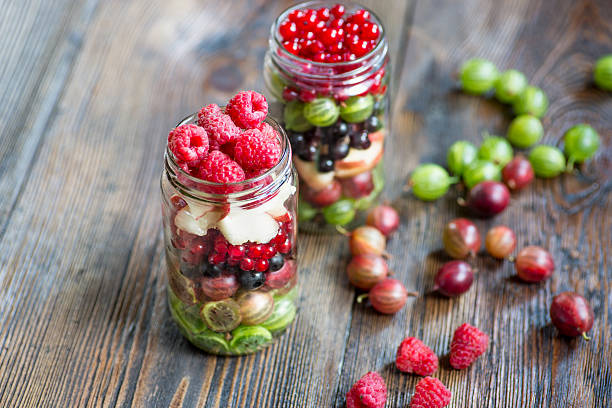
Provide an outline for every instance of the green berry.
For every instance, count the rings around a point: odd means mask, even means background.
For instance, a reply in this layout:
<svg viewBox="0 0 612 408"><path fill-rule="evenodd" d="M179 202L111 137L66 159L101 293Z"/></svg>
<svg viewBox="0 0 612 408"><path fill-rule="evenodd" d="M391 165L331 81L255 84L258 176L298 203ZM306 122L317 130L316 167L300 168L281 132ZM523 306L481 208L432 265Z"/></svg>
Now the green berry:
<svg viewBox="0 0 612 408"><path fill-rule="evenodd" d="M232 331L232 339L229 345L232 353L239 354L246 354L255 352L267 345L272 341L272 335L266 328L259 326L241 326Z"/></svg>
<svg viewBox="0 0 612 408"><path fill-rule="evenodd" d="M231 354L228 343L225 339L224 335L208 330L191 336L190 341L197 347L209 353L222 355L226 355Z"/></svg>
<svg viewBox="0 0 612 408"><path fill-rule="evenodd" d="M466 186L469 189L483 181L491 180L496 181L501 181L501 172L500 167L491 162L483 160L476 160L463 172L463 179Z"/></svg>
<svg viewBox="0 0 612 408"><path fill-rule="evenodd" d="M330 126L336 122L340 114L340 110L338 106L332 98L326 98L320 97L306 104L303 112L304 116L313 126L324 127Z"/></svg>
<svg viewBox="0 0 612 408"><path fill-rule="evenodd" d="M466 168L474 161L476 160L478 152L476 146L467 141L457 141L450 147L447 153L447 163L448 167L453 174L457 176L461 176Z"/></svg>
<svg viewBox="0 0 612 408"><path fill-rule="evenodd" d="M523 114L515 118L511 123L508 130L507 137L510 142L513 145L519 148L528 148L539 142L543 136L544 130L540 120L536 117L528 114Z"/></svg>
<svg viewBox="0 0 612 408"><path fill-rule="evenodd" d="M429 163L418 166L412 173L409 184L411 187L414 195L421 200L428 201L436 200L445 194L448 190L451 184L455 183L457 179L449 176L448 172L442 167L436 164Z"/></svg>
<svg viewBox="0 0 612 408"><path fill-rule="evenodd" d="M513 150L509 142L505 138L494 136L487 136L484 140L478 152L478 158L482 160L489 161L501 167L502 167L512 160L513 156Z"/></svg>
<svg viewBox="0 0 612 408"><path fill-rule="evenodd" d="M513 109L516 115L530 114L540 118L546 113L548 106L548 99L545 93L540 88L533 86L527 86L523 92L515 100L513 104Z"/></svg>
<svg viewBox="0 0 612 408"><path fill-rule="evenodd" d="M601 57L598 61L595 66L594 71L594 80L596 85L600 88L604 90L612 91L612 54Z"/></svg>
<svg viewBox="0 0 612 408"><path fill-rule="evenodd" d="M533 148L530 153L528 158L537 177L548 178L556 177L564 171L565 167L565 158L560 150L554 146L544 145L538 145Z"/></svg>
<svg viewBox="0 0 612 408"><path fill-rule="evenodd" d="M334 225L346 225L354 219L355 215L355 210L353 201L349 199L341 199L330 205L326 207L322 210L323 215L327 223Z"/></svg>
<svg viewBox="0 0 612 408"><path fill-rule="evenodd" d="M285 126L287 130L291 130L297 132L305 132L313 127L311 123L306 119L303 113L305 104L299 101L293 101L286 104L284 108L284 118Z"/></svg>
<svg viewBox="0 0 612 408"><path fill-rule="evenodd" d="M474 94L482 94L487 92L492 89L499 75L498 70L492 62L479 58L475 58L467 61L463 64L460 70L460 80L464 91Z"/></svg>
<svg viewBox="0 0 612 408"><path fill-rule="evenodd" d="M374 97L370 94L363 96L355 96L348 98L345 102L341 104L340 111L340 115L343 120L350 123L357 123L365 121L372 114L374 107Z"/></svg>
<svg viewBox="0 0 612 408"><path fill-rule="evenodd" d="M580 124L574 126L567 130L564 136L565 151L568 161L571 166L574 162L581 163L593 156L598 149L600 144L600 139L598 133L590 126L586 124Z"/></svg>
<svg viewBox="0 0 612 408"><path fill-rule="evenodd" d="M294 320L297 311L294 303L291 299L285 298L275 301L273 312L267 320L261 326L265 328L273 334L273 335L283 330Z"/></svg>
<svg viewBox="0 0 612 408"><path fill-rule="evenodd" d="M317 209L307 202L306 201L300 200L298 204L298 222L305 222L309 221L315 217L317 213Z"/></svg>
<svg viewBox="0 0 612 408"><path fill-rule="evenodd" d="M504 72L500 75L495 83L495 95L498 100L503 103L512 103L524 90L527 86L528 82L524 74L516 70L512 69Z"/></svg>

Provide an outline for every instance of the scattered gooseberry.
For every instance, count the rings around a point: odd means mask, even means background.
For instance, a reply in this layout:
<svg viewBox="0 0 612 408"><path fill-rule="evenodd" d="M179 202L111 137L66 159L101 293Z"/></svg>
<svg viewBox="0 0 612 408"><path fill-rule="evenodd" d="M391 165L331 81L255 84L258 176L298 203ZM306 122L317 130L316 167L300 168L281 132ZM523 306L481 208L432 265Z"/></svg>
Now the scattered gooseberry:
<svg viewBox="0 0 612 408"><path fill-rule="evenodd" d="M492 89L499 75L499 72L493 63L487 60L479 58L474 58L465 62L460 69L460 79L463 90L473 94L482 94L487 92Z"/></svg>
<svg viewBox="0 0 612 408"><path fill-rule="evenodd" d="M568 164L571 168L574 163L581 163L593 156L598 149L600 144L600 139L598 133L592 127L587 124L581 124L573 126L564 134L565 154L568 159Z"/></svg>
<svg viewBox="0 0 612 408"><path fill-rule="evenodd" d="M573 292L564 292L554 296L550 309L550 314L552 322L562 335L573 337L581 335L586 340L590 340L586 333L591 329L593 325L594 315L593 311L588 301L582 296Z"/></svg>
<svg viewBox="0 0 612 408"><path fill-rule="evenodd" d="M478 159L489 161L496 165L504 167L513 157L513 150L509 142L504 138L496 136L486 136L483 141L478 152Z"/></svg>
<svg viewBox="0 0 612 408"><path fill-rule="evenodd" d="M386 278L371 288L368 294L363 294L357 297L357 302L360 303L368 297L373 308L380 313L387 314L393 314L400 310L405 304L408 296L418 296L418 294L414 292L408 292L402 283L396 279Z"/></svg>
<svg viewBox="0 0 612 408"><path fill-rule="evenodd" d="M418 166L413 172L408 185L412 188L413 194L420 199L426 201L436 200L445 194L448 190L449 186L458 180L454 177L450 177L447 171L442 167L436 164L429 163Z"/></svg>
<svg viewBox="0 0 612 408"><path fill-rule="evenodd" d="M466 292L471 287L473 280L473 270L469 264L460 260L446 262L438 271L435 278L434 291L437 291L446 296L451 297L457 296Z"/></svg>
<svg viewBox="0 0 612 408"><path fill-rule="evenodd" d="M477 148L471 143L467 141L458 141L453 143L449 149L447 155L447 163L448 167L453 174L457 176L461 176L466 168L474 161L476 160L478 152Z"/></svg>
<svg viewBox="0 0 612 408"><path fill-rule="evenodd" d="M463 174L463 180L467 188L471 188L483 181L490 180L499 181L501 177L500 167L491 162L482 160L476 160L470 165L466 169Z"/></svg>
<svg viewBox="0 0 612 408"><path fill-rule="evenodd" d="M505 71L500 75L495 83L495 95L498 100L503 103L512 103L525 89L528 83L524 74L519 71L512 69Z"/></svg>
<svg viewBox="0 0 612 408"><path fill-rule="evenodd" d="M515 190L521 189L530 183L534 177L534 172L530 162L523 155L518 155L502 169L502 179L510 189Z"/></svg>
<svg viewBox="0 0 612 408"><path fill-rule="evenodd" d="M386 238L379 230L371 226L367 225L358 227L350 233L342 228L337 228L341 233L349 237L349 247L352 255L354 256L364 254L382 255L386 254L385 250L386 244Z"/></svg>
<svg viewBox="0 0 612 408"><path fill-rule="evenodd" d="M540 282L550 277L554 271L555 265L551 254L543 248L536 246L527 246L520 251L517 256L515 262L515 267L519 278L526 282Z"/></svg>
<svg viewBox="0 0 612 408"><path fill-rule="evenodd" d="M393 207L383 204L375 207L370 211L367 217L366 222L367 225L374 227L380 231L384 236L389 237L399 226L400 219L397 211Z"/></svg>
<svg viewBox="0 0 612 408"><path fill-rule="evenodd" d="M538 145L532 149L529 155L529 160L537 177L550 178L555 177L562 173L566 167L565 157L564 157L562 152L556 147L547 145Z"/></svg>
<svg viewBox="0 0 612 408"><path fill-rule="evenodd" d="M506 185L500 182L487 180L477 184L470 190L466 205L477 214L484 217L489 217L500 213L508 206L510 199L510 193Z"/></svg>
<svg viewBox="0 0 612 408"><path fill-rule="evenodd" d="M528 148L539 142L543 136L544 130L540 120L535 116L528 114L518 115L510 124L507 133L508 140L515 146L519 148Z"/></svg>
<svg viewBox="0 0 612 408"><path fill-rule="evenodd" d="M594 80L596 85L600 88L604 90L612 91L612 54L601 57L597 62L594 69Z"/></svg>
<svg viewBox="0 0 612 408"><path fill-rule="evenodd" d="M514 250L516 245L516 237L513 231L508 226L500 225L494 227L487 232L485 239L485 247L487 252L493 257L499 259L507 258Z"/></svg>
<svg viewBox="0 0 612 408"><path fill-rule="evenodd" d="M548 98L541 88L533 86L527 86L521 94L514 100L513 107L514 111L517 115L530 114L540 118L546 113L548 106Z"/></svg>
<svg viewBox="0 0 612 408"><path fill-rule="evenodd" d="M369 254L361 254L353 257L347 266L347 272L348 278L352 285L360 289L368 290L388 276L388 267L386 261L381 256Z"/></svg>
<svg viewBox="0 0 612 408"><path fill-rule="evenodd" d="M476 226L474 223L464 218L457 218L448 223L444 229L442 238L444 247L446 251L452 258L459 259L463 259L469 256L474 256L480 248L481 244L481 240L480 235Z"/></svg>

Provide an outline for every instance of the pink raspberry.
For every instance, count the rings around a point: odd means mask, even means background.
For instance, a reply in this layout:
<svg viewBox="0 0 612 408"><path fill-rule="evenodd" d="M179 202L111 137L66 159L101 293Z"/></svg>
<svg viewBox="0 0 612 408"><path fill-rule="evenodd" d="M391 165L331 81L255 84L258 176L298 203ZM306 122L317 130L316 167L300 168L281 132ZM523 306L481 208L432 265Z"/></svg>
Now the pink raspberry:
<svg viewBox="0 0 612 408"><path fill-rule="evenodd" d="M278 135L276 131L272 126L265 122L263 122L256 128L259 130L267 137L269 138L278 140Z"/></svg>
<svg viewBox="0 0 612 408"><path fill-rule="evenodd" d="M235 162L225 154L220 151L211 151L207 158L202 164L198 170L197 176L202 179L212 182L221 183L231 183L240 182L245 179L245 174L242 168Z"/></svg>
<svg viewBox="0 0 612 408"><path fill-rule="evenodd" d="M268 105L264 96L254 91L243 91L234 96L228 103L226 108L226 112L231 117L235 124L244 129L256 128L266 117L268 110Z"/></svg>
<svg viewBox="0 0 612 408"><path fill-rule="evenodd" d="M425 377L418 382L415 388L415 393L412 398L410 405L410 408L441 408L445 407L450 403L451 393L440 380L432 377Z"/></svg>
<svg viewBox="0 0 612 408"><path fill-rule="evenodd" d="M210 139L210 145L213 150L217 150L220 146L233 141L240 137L241 130L234 124L229 116L225 114L219 113L215 115L207 117L204 122L204 127Z"/></svg>
<svg viewBox="0 0 612 408"><path fill-rule="evenodd" d="M404 339L398 348L396 358L396 366L400 371L408 373L414 373L418 375L427 376L432 374L438 369L438 359L434 352L419 339L413 337L409 337Z"/></svg>
<svg viewBox="0 0 612 408"><path fill-rule="evenodd" d="M214 116L218 116L219 114L223 114L222 110L218 105L214 104L209 104L201 109L198 113L198 124L204 128L208 119Z"/></svg>
<svg viewBox="0 0 612 408"><path fill-rule="evenodd" d="M385 383L382 377L377 372L369 372L356 382L346 396L347 408L384 408L387 396L387 392Z"/></svg>
<svg viewBox="0 0 612 408"><path fill-rule="evenodd" d="M244 132L239 140L235 143L234 152L234 159L246 170L251 171L272 168L279 161L281 154L281 147L276 137L269 134L263 134L259 129L251 129Z"/></svg>
<svg viewBox="0 0 612 408"><path fill-rule="evenodd" d="M193 124L185 124L173 129L168 136L168 145L178 162L191 162L203 159L208 155L209 142L207 133L204 128Z"/></svg>
<svg viewBox="0 0 612 408"><path fill-rule="evenodd" d="M489 341L489 337L478 329L466 323L464 323L455 330L451 344L450 359L450 365L456 369L463 369L468 367L481 355L486 351Z"/></svg>

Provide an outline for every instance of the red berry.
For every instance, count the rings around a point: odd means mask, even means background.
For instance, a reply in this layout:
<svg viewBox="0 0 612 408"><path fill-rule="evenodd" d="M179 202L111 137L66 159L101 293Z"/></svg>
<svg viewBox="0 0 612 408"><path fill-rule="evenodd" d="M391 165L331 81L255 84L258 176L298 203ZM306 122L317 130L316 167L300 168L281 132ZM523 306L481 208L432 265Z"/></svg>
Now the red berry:
<svg viewBox="0 0 612 408"><path fill-rule="evenodd" d="M451 366L456 369L463 369L468 367L481 355L486 351L489 341L489 337L478 329L466 323L464 323L455 330L451 344L450 359Z"/></svg>
<svg viewBox="0 0 612 408"><path fill-rule="evenodd" d="M231 274L223 275L213 278L205 278L200 281L200 289L205 296L215 301L225 299L234 295L239 288L239 284L235 275Z"/></svg>
<svg viewBox="0 0 612 408"><path fill-rule="evenodd" d="M360 57L364 55L369 51L370 51L370 45L368 40L358 39L360 40L349 42L349 48L353 54L354 54L358 57Z"/></svg>
<svg viewBox="0 0 612 408"><path fill-rule="evenodd" d="M234 152L234 159L244 170L253 171L264 169L269 169L278 163L282 152L280 144L277 138L273 135L263 133L257 129L249 129L243 133L242 137L235 143Z"/></svg>
<svg viewBox="0 0 612 408"><path fill-rule="evenodd" d="M253 269L254 267L254 261L251 259L246 257L242 259L240 263L240 268L245 271L249 271Z"/></svg>
<svg viewBox="0 0 612 408"><path fill-rule="evenodd" d="M582 296L576 293L570 292L564 292L554 296L550 309L550 315L553 323L562 335L573 337L581 335L587 340L591 339L585 334L593 327L594 314L589 302Z"/></svg>
<svg viewBox="0 0 612 408"><path fill-rule="evenodd" d="M346 396L347 402L347 408L384 408L387 397L387 391L385 383L382 377L377 372L369 372L354 384Z"/></svg>
<svg viewBox="0 0 612 408"><path fill-rule="evenodd" d="M342 56L338 54L328 54L326 58L326 62L331 63L335 63L342 62Z"/></svg>
<svg viewBox="0 0 612 408"><path fill-rule="evenodd" d="M319 20L327 21L330 17L330 9L326 7L322 7L317 10L317 16Z"/></svg>
<svg viewBox="0 0 612 408"><path fill-rule="evenodd" d="M323 29L322 29L319 35L319 39L324 45L329 46L339 41L341 38L338 34L338 30L334 28L325 28Z"/></svg>
<svg viewBox="0 0 612 408"><path fill-rule="evenodd" d="M555 267L554 261L550 253L541 247L535 246L527 246L520 251L517 256L515 262L515 268L520 279L526 282L539 282L549 278L553 274Z"/></svg>
<svg viewBox="0 0 612 408"><path fill-rule="evenodd" d="M473 280L473 271L470 265L463 261L459 260L446 262L438 271L435 278L435 284L433 290L437 291L446 296L450 297L457 296L466 292L471 287Z"/></svg>
<svg viewBox="0 0 612 408"><path fill-rule="evenodd" d="M289 102L297 99L299 95L298 91L297 91L293 88L288 87L285 87L282 93L282 97L284 100Z"/></svg>
<svg viewBox="0 0 612 408"><path fill-rule="evenodd" d="M408 337L403 340L397 350L396 359L396 366L400 371L425 376L432 375L438 368L438 359L435 353L420 340L414 337Z"/></svg>
<svg viewBox="0 0 612 408"><path fill-rule="evenodd" d="M266 259L269 259L275 256L276 254L276 249L274 245L267 244L269 245L264 245L263 248L262 257Z"/></svg>
<svg viewBox="0 0 612 408"><path fill-rule="evenodd" d="M203 120L203 126L209 136L211 147L215 146L217 147L234 141L240 137L241 130L236 125L228 115L220 113L216 115L210 116Z"/></svg>
<svg viewBox="0 0 612 408"><path fill-rule="evenodd" d="M233 97L228 103L226 107L226 111L232 119L234 123L244 129L255 128L264 120L268 112L268 105L266 99L263 95L253 91L242 91Z"/></svg>
<svg viewBox="0 0 612 408"><path fill-rule="evenodd" d="M506 185L497 181L487 180L479 183L470 190L467 201L467 205L477 214L483 217L489 217L502 212L508 205L510 201L510 193Z"/></svg>
<svg viewBox="0 0 612 408"><path fill-rule="evenodd" d="M316 100L316 91L312 89L301 88L300 92L299 99L304 102L312 102L315 98Z"/></svg>
<svg viewBox="0 0 612 408"><path fill-rule="evenodd" d="M175 194L171 196L170 200L173 206L177 211L187 206L186 202L183 198L176 194Z"/></svg>
<svg viewBox="0 0 612 408"><path fill-rule="evenodd" d="M262 245L253 245L248 248L247 253L248 256L254 259L260 258L261 257L263 252L263 248Z"/></svg>
<svg viewBox="0 0 612 408"><path fill-rule="evenodd" d="M225 261L225 254L214 252L208 256L208 263L215 265L217 265Z"/></svg>
<svg viewBox="0 0 612 408"><path fill-rule="evenodd" d="M297 9L299 10L293 10L293 11L289 13L288 18L291 21L297 22L298 21L303 17L305 13L301 10Z"/></svg>
<svg viewBox="0 0 612 408"><path fill-rule="evenodd" d="M353 22L361 24L362 23L366 22L371 17L371 13L367 10L363 9L360 9L351 16L350 18Z"/></svg>
<svg viewBox="0 0 612 408"><path fill-rule="evenodd" d="M284 41L283 44L284 48L290 53L295 55L299 54L301 50L301 46L299 42L297 41Z"/></svg>
<svg viewBox="0 0 612 408"><path fill-rule="evenodd" d="M281 24L279 28L279 32L283 38L283 39L288 40L293 39L298 33L297 25L293 22L289 20L286 20Z"/></svg>
<svg viewBox="0 0 612 408"><path fill-rule="evenodd" d="M214 104L210 104L203 107L198 113L198 125L204 127L209 119L215 116L217 116L223 113L221 109L218 105Z"/></svg>
<svg viewBox="0 0 612 408"><path fill-rule="evenodd" d="M395 279L387 278L374 286L367 295L362 295L356 299L360 302L364 297L368 296L373 308L380 313L385 314L392 314L397 312L405 305L408 296L416 296L416 293L409 293L401 282Z"/></svg>
<svg viewBox="0 0 612 408"><path fill-rule="evenodd" d="M258 259L255 263L255 270L259 272L264 272L268 270L269 265L269 261L265 259Z"/></svg>
<svg viewBox="0 0 612 408"><path fill-rule="evenodd" d="M273 289L278 289L283 287L295 276L296 268L295 261L289 260L284 263L280 269L275 271L271 270L266 273L266 286Z"/></svg>
<svg viewBox="0 0 612 408"><path fill-rule="evenodd" d="M178 127L171 131L168 136L168 146L177 160L188 162L205 159L208 153L209 143L208 136L204 128L193 124L186 124Z"/></svg>
<svg viewBox="0 0 612 408"><path fill-rule="evenodd" d="M399 226L400 220L397 210L387 205L382 204L375 207L370 211L367 217L366 222L367 225L372 226L376 228L388 238Z"/></svg>
<svg viewBox="0 0 612 408"><path fill-rule="evenodd" d="M360 289L368 290L387 277L388 273L388 267L386 262L383 257L375 255L366 254L362 255L358 255L353 257L347 266L347 275L351 284Z"/></svg>
<svg viewBox="0 0 612 408"><path fill-rule="evenodd" d="M327 56L324 52L319 52L312 57L312 60L315 62L319 62L321 63L326 62Z"/></svg>
<svg viewBox="0 0 612 408"><path fill-rule="evenodd" d="M276 244L276 250L282 254L286 254L290 252L291 248L291 243L289 239L287 238L286 240L279 244Z"/></svg>
<svg viewBox="0 0 612 408"><path fill-rule="evenodd" d="M329 27L332 28L340 29L344 24L345 23L343 19L341 18L336 18L329 23Z"/></svg>
<svg viewBox="0 0 612 408"><path fill-rule="evenodd" d="M464 218L457 218L448 223L445 227L442 238L444 247L446 251L452 258L459 259L463 259L469 256L474 256L480 248L481 242L479 231L474 223Z"/></svg>
<svg viewBox="0 0 612 408"><path fill-rule="evenodd" d="M368 171L357 174L355 177L341 179L342 186L342 190L345 195L351 198L360 198L368 196L374 189L373 177L371 172Z"/></svg>
<svg viewBox="0 0 612 408"><path fill-rule="evenodd" d="M334 61L337 62L341 61L342 59L341 55L337 55L344 51L344 43L341 41L337 41L329 46L328 49L332 54L330 57L336 57L333 59L338 59L340 61Z"/></svg>
<svg viewBox="0 0 612 408"><path fill-rule="evenodd" d="M304 183L302 190L304 197L305 201L315 206L320 207L325 207L334 203L339 200L342 194L342 188L340 182L335 179L333 182L321 190L314 190Z"/></svg>
<svg viewBox="0 0 612 408"><path fill-rule="evenodd" d="M361 30L360 26L358 24L351 22L346 22L343 27L346 33L345 35L348 36L359 34Z"/></svg>
<svg viewBox="0 0 612 408"><path fill-rule="evenodd" d="M418 382L415 388L415 392L410 403L410 408L441 408L445 407L450 403L451 393L440 380L432 377L425 377Z"/></svg>
<svg viewBox="0 0 612 408"><path fill-rule="evenodd" d="M317 21L318 21L316 11L311 9L306 11L302 17L297 21L298 29L304 31L313 31L315 28Z"/></svg>
<svg viewBox="0 0 612 408"><path fill-rule="evenodd" d="M338 19L344 15L345 11L345 6L341 4L335 4L330 11L331 14Z"/></svg>
<svg viewBox="0 0 612 408"><path fill-rule="evenodd" d="M242 245L231 245L228 249L228 255L230 258L237 259L241 259L245 252L245 247Z"/></svg>
<svg viewBox="0 0 612 408"><path fill-rule="evenodd" d="M220 254L226 254L228 251L228 244L226 240L221 236L215 240L214 247L215 252L219 253Z"/></svg>
<svg viewBox="0 0 612 408"><path fill-rule="evenodd" d="M368 40L377 40L380 34L380 29L378 25L374 23L368 22L364 22L361 27L361 29L360 34L361 38Z"/></svg>
<svg viewBox="0 0 612 408"><path fill-rule="evenodd" d="M321 20L318 20L315 26L315 30L318 31L319 31L325 27L326 27L326 22Z"/></svg>
<svg viewBox="0 0 612 408"><path fill-rule="evenodd" d="M220 151L212 151L204 161L198 170L198 177L204 180L219 183L233 183L243 181L245 178L245 174L242 168L225 154Z"/></svg>
<svg viewBox="0 0 612 408"><path fill-rule="evenodd" d="M279 244L283 243L287 239L287 235L285 233L282 229L279 229L277 235L271 242L275 244Z"/></svg>
<svg viewBox="0 0 612 408"><path fill-rule="evenodd" d="M530 183L534 177L534 172L530 162L523 155L517 155L502 169L502 177L507 186L512 190L517 190L521 189Z"/></svg>
<svg viewBox="0 0 612 408"><path fill-rule="evenodd" d="M316 35L313 31L309 31L305 33L302 33L301 38L301 40L313 40L316 36Z"/></svg>

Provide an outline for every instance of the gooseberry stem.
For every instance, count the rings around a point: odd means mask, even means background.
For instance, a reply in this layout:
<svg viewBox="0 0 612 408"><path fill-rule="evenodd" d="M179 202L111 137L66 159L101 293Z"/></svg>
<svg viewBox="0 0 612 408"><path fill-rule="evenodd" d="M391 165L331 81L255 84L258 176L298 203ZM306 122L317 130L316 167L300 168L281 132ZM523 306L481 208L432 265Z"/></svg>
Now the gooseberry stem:
<svg viewBox="0 0 612 408"><path fill-rule="evenodd" d="M591 339L587 334L586 332L582 332L582 337L583 337L585 341L590 341Z"/></svg>
<svg viewBox="0 0 612 408"><path fill-rule="evenodd" d="M370 296L366 293L364 294L362 294L358 296L356 300L357 300L357 303L362 303L364 299L368 298Z"/></svg>

